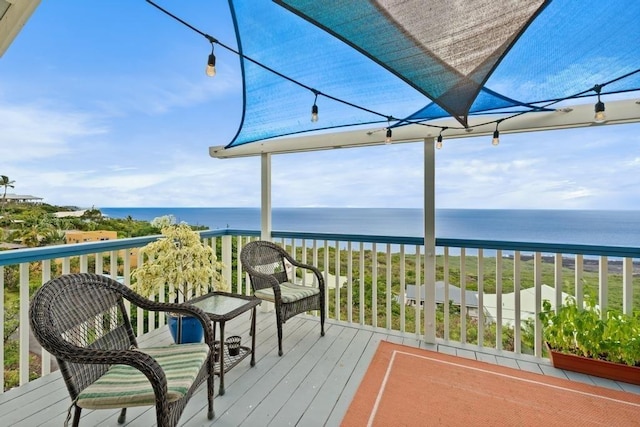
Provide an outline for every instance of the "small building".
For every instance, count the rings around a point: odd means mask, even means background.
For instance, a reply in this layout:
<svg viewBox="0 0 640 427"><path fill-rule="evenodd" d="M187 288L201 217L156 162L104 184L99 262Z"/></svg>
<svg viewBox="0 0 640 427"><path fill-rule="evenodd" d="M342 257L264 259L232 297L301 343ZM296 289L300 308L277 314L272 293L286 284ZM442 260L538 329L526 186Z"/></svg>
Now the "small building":
<svg viewBox="0 0 640 427"><path fill-rule="evenodd" d="M448 295L445 295L445 284L442 280L436 282L435 298L436 304L444 304L447 299L450 303L456 306L461 306L462 301L460 288L454 285L448 284ZM420 285L420 295L417 294L415 285L407 285L404 300L405 305L414 306L419 301L420 306L424 306L425 294L425 285ZM478 317L478 297L476 291L467 290L464 294L465 298L465 302L466 312L468 316ZM399 297L398 298L398 302L400 302Z"/></svg>
<svg viewBox="0 0 640 427"><path fill-rule="evenodd" d="M73 230L69 230L65 232L66 244L81 243L99 241L113 240L117 239L117 232L115 231L104 230L84 231Z"/></svg>
<svg viewBox="0 0 640 427"><path fill-rule="evenodd" d="M535 287L521 289L518 296L520 306L519 313L520 321L535 320L536 314L541 308L536 309ZM501 311L502 323L505 325L514 325L516 318L516 296L515 292L502 294ZM493 321L497 321L498 309L497 295L493 294L485 294L483 304L488 317ZM540 292L542 301L546 299L550 301L552 309L555 309L556 288L542 283ZM561 292L561 300L563 303L569 295L565 292Z"/></svg>
<svg viewBox="0 0 640 427"><path fill-rule="evenodd" d="M5 195L4 200L9 203L24 203L41 204L43 199L42 197L38 197L30 195L7 194Z"/></svg>

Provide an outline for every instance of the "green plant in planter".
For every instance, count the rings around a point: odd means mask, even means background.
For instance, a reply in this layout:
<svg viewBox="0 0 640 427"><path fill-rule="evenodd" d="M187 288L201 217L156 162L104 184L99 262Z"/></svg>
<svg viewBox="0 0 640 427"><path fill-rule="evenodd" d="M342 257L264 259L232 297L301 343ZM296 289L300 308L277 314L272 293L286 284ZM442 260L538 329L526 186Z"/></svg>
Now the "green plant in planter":
<svg viewBox="0 0 640 427"><path fill-rule="evenodd" d="M169 296L176 302L181 300L186 301L198 294L208 293L213 283L213 289L227 291L228 287L222 276L223 264L218 261L213 248L204 244L201 239L199 233L195 231L186 223L175 224L175 219L171 216L165 216L154 219L151 224L161 229L162 237L140 249L145 261L131 272L134 282L132 288L139 293L147 297L153 296L163 289L168 292L172 285L175 293Z"/></svg>
<svg viewBox="0 0 640 427"><path fill-rule="evenodd" d="M618 363L622 363L632 366L640 366L640 313L636 312L632 315L623 314L614 310L609 310L603 318L594 298L588 298L585 308L578 307L574 297L567 297L565 304L556 311L552 309L549 300L543 301L543 310L539 315L543 328L543 336L549 347L555 351Z"/></svg>

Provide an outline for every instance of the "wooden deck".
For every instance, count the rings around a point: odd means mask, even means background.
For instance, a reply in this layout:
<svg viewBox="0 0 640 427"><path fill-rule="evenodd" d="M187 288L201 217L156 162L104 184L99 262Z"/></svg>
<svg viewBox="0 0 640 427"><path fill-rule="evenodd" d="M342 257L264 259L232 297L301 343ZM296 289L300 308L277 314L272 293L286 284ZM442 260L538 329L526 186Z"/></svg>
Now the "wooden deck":
<svg viewBox="0 0 640 427"><path fill-rule="evenodd" d="M479 353L476 346L425 345L414 338L344 323L327 322L325 337L321 338L318 319L300 315L291 319L284 325L284 356L278 357L274 313L257 311L256 364L252 369L247 358L225 375L226 395L217 396L218 384L216 380L215 419L209 422L206 417L206 394L203 388L191 399L180 420L180 424L186 426L339 426L380 340L387 340L548 375L556 376L640 394L640 387L555 369L545 360L523 357L516 358L511 354L488 350ZM0 426L62 426L66 417L70 401L61 376L57 372L0 395ZM117 426L117 411L100 410L96 411L84 411L80 426ZM128 409L127 425L146 426L155 425L155 411L149 407ZM225 336L241 335L244 343L249 343L249 313L227 323ZM142 347L171 340L167 330L163 329L147 335L140 341Z"/></svg>

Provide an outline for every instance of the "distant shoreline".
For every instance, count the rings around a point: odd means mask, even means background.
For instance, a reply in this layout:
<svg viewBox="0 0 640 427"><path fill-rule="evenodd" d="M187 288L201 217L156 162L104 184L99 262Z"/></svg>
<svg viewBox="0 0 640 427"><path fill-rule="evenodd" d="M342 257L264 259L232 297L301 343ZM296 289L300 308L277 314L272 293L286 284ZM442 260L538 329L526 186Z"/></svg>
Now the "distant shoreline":
<svg viewBox="0 0 640 427"><path fill-rule="evenodd" d="M589 272L598 272L600 269L600 260L591 258L583 258L583 270ZM621 274L623 271L623 260L614 260L608 259L607 261L609 273ZM575 256L562 256L562 267L564 267L575 270ZM640 274L640 261L635 261L633 264L633 275ZM551 263L555 261L555 257L551 256L542 256L543 262ZM528 261L533 259L533 255L521 255L521 261ZM513 259L510 255L508 258Z"/></svg>

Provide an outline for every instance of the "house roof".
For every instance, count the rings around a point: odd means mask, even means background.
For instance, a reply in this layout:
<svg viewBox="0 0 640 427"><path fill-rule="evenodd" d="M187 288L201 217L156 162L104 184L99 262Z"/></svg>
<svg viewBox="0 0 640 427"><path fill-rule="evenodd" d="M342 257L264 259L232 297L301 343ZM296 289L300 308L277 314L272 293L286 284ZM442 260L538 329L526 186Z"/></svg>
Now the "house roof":
<svg viewBox="0 0 640 427"><path fill-rule="evenodd" d="M461 289L454 285L448 284L448 300L452 302L455 305L461 305ZM443 281L436 281L436 289L435 296L436 303L445 303L445 286ZM468 290L465 293L465 305L468 307L478 307L478 299L477 292ZM407 299L416 300L416 285L407 285L405 294ZM425 297L425 285L420 285L420 301L424 301Z"/></svg>
<svg viewBox="0 0 640 427"><path fill-rule="evenodd" d="M521 289L519 293L520 307L520 320L535 319L536 314L540 309L536 310L535 288L531 288ZM504 324L514 324L516 316L515 303L516 303L515 292L502 294L502 306L501 310L502 320ZM485 294L483 301L484 308L487 316L495 320L497 319L497 295L493 294ZM551 303L551 307L555 309L556 288L543 284L541 287L541 301L546 299ZM569 295L565 292L561 292L561 300L563 303Z"/></svg>
<svg viewBox="0 0 640 427"><path fill-rule="evenodd" d="M40 200L44 200L42 199L44 198L35 196L29 195L11 194L7 193L5 197L6 200L17 200L21 201Z"/></svg>

